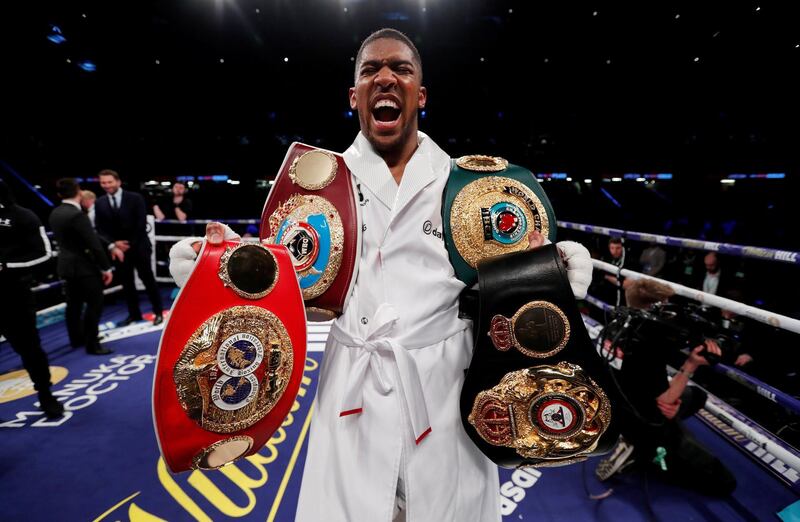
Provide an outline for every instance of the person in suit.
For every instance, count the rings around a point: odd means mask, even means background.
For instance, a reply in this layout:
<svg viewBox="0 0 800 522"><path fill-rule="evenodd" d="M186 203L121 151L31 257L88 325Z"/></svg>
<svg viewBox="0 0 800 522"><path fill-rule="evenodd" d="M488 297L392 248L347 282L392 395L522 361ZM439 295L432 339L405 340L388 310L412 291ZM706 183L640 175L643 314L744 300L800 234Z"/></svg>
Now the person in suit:
<svg viewBox="0 0 800 522"><path fill-rule="evenodd" d="M48 261L52 256L51 246L41 222L34 212L17 204L8 185L0 178L0 290L0 336L4 337L19 356L38 394L39 407L49 419L63 416L64 407L51 392L52 383L47 354L42 348L37 328L36 305L31 288L33 284L32 268Z"/></svg>
<svg viewBox="0 0 800 522"><path fill-rule="evenodd" d="M143 282L155 316L153 324L158 325L163 322L162 313L163 309L160 296L150 263L150 259L152 248L147 235L146 226L146 211L145 200L140 194L122 189L120 176L116 171L106 169L99 173L100 184L106 194L97 199L95 206L95 225L98 233L112 243L124 253L124 259L116 264L126 298L129 315L120 325L126 325L142 320L134 276L134 268Z"/></svg>
<svg viewBox="0 0 800 522"><path fill-rule="evenodd" d="M74 347L84 345L88 354L103 355L113 352L102 347L98 344L98 325L103 305L103 286L108 286L112 280L111 262L108 257L107 250L94 230L89 219L81 208L81 191L78 182L72 178L64 178L57 181L57 192L63 202L50 213L49 221L59 248L57 263L58 276L65 281L66 305L65 316L70 343ZM119 248L112 246L112 256L118 260L125 257ZM86 306L86 310L81 321L84 302Z"/></svg>
<svg viewBox="0 0 800 522"><path fill-rule="evenodd" d="M95 228L95 211L96 195L93 191L89 190L81 190L81 200L80 202L82 209L87 215L91 223L93 228Z"/></svg>

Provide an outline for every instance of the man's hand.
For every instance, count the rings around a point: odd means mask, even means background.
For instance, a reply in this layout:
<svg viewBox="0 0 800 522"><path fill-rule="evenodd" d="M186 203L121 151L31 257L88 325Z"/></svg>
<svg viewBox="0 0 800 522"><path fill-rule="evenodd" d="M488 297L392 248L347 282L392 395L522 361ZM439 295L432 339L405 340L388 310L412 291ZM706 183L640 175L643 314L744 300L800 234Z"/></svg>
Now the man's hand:
<svg viewBox="0 0 800 522"><path fill-rule="evenodd" d="M592 273L593 267L591 257L588 250L582 244L572 241L562 241L557 243L557 247L564 262L568 278L573 294L576 299L581 299L585 298L592 279Z"/></svg>
<svg viewBox="0 0 800 522"><path fill-rule="evenodd" d="M153 213L156 221L160 221L164 220L166 216L165 215L158 205L153 205Z"/></svg>
<svg viewBox="0 0 800 522"><path fill-rule="evenodd" d="M212 244L217 245L222 243L224 239L239 240L240 236L224 224L217 222L207 223L205 240ZM192 247L198 255L203 242L197 241L192 243Z"/></svg>
<svg viewBox="0 0 800 522"><path fill-rule="evenodd" d="M753 358L750 354L744 353L739 355L735 361L735 366L740 367L744 366L752 362L753 362Z"/></svg>
<svg viewBox="0 0 800 522"><path fill-rule="evenodd" d="M527 249L532 250L540 247L545 244L545 237L539 230L534 230L528 234L529 248Z"/></svg>
<svg viewBox="0 0 800 522"><path fill-rule="evenodd" d="M108 270L101 273L102 277L103 285L108 287L111 283L113 279L113 272L110 270Z"/></svg>
<svg viewBox="0 0 800 522"><path fill-rule="evenodd" d="M721 356L721 350L718 344L713 339L706 339L702 345L699 345L693 349L686 362L683 367L686 371L694 372L697 367L709 364L706 358L705 358L699 354L705 348L710 353Z"/></svg>
<svg viewBox="0 0 800 522"><path fill-rule="evenodd" d="M116 248L120 249L123 253L130 249L129 241L125 240L117 240L119 241L114 241L115 248Z"/></svg>
<svg viewBox="0 0 800 522"><path fill-rule="evenodd" d="M666 402L657 398L657 406L663 415L668 419L673 419L676 415L679 409L682 400L678 399L672 403Z"/></svg>
<svg viewBox="0 0 800 522"><path fill-rule="evenodd" d="M111 257L113 261L117 261L121 263L124 261L124 252L120 248L115 246L111 251Z"/></svg>
<svg viewBox="0 0 800 522"><path fill-rule="evenodd" d="M202 241L195 238L187 238L178 242L171 248L169 256L170 262L169 267L170 273L173 277L177 286L182 287L186 282L190 276L194 268L197 257L202 246ZM225 225L217 222L207 224L205 240L211 244L220 244L225 240L241 240L240 236L231 229Z"/></svg>

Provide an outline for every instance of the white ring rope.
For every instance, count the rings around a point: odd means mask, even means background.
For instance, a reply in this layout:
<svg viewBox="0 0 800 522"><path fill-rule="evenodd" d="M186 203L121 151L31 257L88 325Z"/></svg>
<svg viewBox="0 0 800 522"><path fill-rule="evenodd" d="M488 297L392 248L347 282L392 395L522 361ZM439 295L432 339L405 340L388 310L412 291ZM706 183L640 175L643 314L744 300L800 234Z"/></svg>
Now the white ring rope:
<svg viewBox="0 0 800 522"><path fill-rule="evenodd" d="M598 260L592 259L594 267L609 273L632 279L647 279L661 283L671 287L676 294L706 304L736 313L775 327L796 333L800 333L800 320L796 319L748 305L729 299L707 293L675 283L626 269L620 269L615 265Z"/></svg>

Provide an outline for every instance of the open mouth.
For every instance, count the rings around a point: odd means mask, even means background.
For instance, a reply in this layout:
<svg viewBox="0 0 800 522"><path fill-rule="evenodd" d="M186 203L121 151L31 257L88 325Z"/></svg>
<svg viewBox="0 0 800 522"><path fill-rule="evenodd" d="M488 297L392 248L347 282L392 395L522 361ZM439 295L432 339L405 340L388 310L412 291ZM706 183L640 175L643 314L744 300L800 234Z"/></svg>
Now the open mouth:
<svg viewBox="0 0 800 522"><path fill-rule="evenodd" d="M392 126L399 119L401 112L399 105L394 100L384 99L379 101L373 106L372 113L373 117L380 126Z"/></svg>

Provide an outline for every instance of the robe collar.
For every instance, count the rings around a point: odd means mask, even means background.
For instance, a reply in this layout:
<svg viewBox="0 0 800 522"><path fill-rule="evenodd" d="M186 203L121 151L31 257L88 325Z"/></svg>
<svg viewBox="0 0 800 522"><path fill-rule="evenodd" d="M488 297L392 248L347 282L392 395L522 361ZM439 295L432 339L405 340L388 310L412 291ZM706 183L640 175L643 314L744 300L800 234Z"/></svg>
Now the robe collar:
<svg viewBox="0 0 800 522"><path fill-rule="evenodd" d="M400 185L398 186L384 160L373 148L361 131L353 143L343 154L345 162L358 181L368 187L373 194L391 211L393 216L398 214L419 192L444 172L449 172L450 157L424 132L418 131L418 141L419 145L406 166Z"/></svg>

